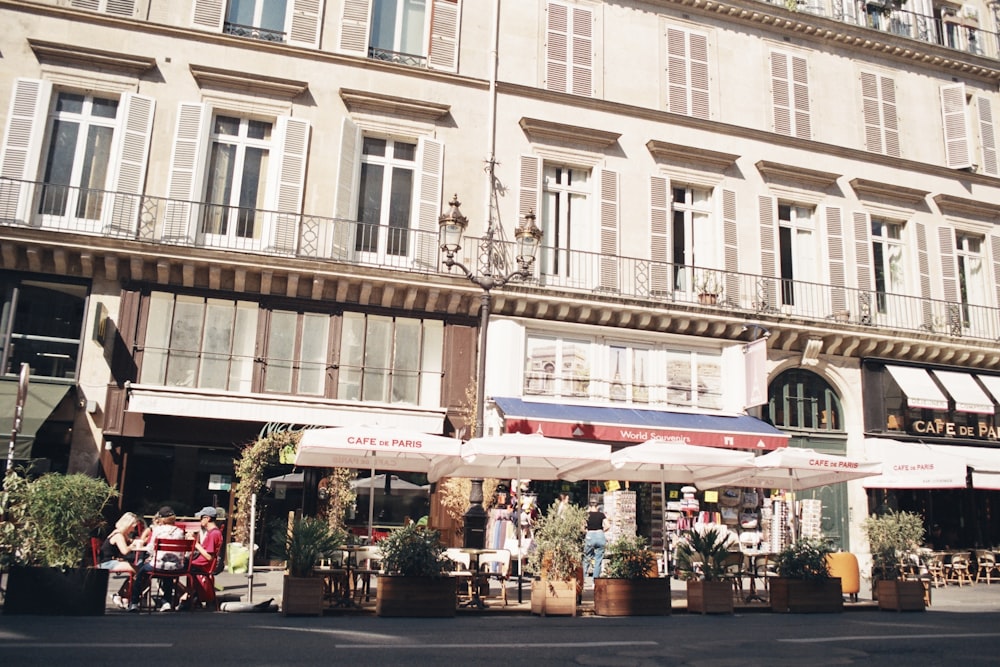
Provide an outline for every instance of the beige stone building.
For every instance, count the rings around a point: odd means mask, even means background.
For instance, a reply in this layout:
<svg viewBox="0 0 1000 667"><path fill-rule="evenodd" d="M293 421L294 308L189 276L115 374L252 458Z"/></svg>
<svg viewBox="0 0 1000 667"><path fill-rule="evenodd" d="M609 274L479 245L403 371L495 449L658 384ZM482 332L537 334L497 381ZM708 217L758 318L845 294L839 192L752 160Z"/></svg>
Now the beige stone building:
<svg viewBox="0 0 1000 667"><path fill-rule="evenodd" d="M471 225L456 259L477 272L487 256L477 242L490 228L500 241L492 263L510 272L514 229L530 212L544 234L532 281L494 290L486 363L487 426L623 444L647 436L756 448L773 423L798 446L886 462L883 478L810 491L824 501L824 531L845 548L865 552L859 519L882 503L912 509L955 531L954 546L1000 543L1000 523L973 519L1000 501L996 428L1000 381L1000 167L997 160L998 17L989 3L687 0L0 0L5 29L0 36L0 276L5 292L0 347L7 405L21 363L30 363L37 427L18 450L62 470L98 470L123 486L125 504L168 498L207 503L211 475L224 474L234 448L267 427L368 424L468 436L481 289L441 264L437 221L455 192ZM747 390L746 345L766 335L768 396ZM659 539L658 499L650 499L645 528ZM962 459L964 475L937 476L949 455ZM914 467L894 464L894 445Z"/></svg>

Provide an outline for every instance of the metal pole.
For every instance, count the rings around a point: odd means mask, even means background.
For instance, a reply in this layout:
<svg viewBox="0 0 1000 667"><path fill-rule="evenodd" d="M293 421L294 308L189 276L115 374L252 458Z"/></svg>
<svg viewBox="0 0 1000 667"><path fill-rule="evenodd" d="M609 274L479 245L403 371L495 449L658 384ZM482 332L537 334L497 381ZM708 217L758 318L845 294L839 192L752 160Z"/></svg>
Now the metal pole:
<svg viewBox="0 0 1000 667"><path fill-rule="evenodd" d="M257 495L253 494L251 497L249 534L249 560L247 576L248 582L247 602L253 603L253 585L254 567L255 545L255 532Z"/></svg>
<svg viewBox="0 0 1000 667"><path fill-rule="evenodd" d="M9 473L13 468L16 441L17 435L21 428L22 424L24 404L26 400L29 382L30 368L29 363L21 363L19 378L11 433L8 450L6 466L6 472Z"/></svg>

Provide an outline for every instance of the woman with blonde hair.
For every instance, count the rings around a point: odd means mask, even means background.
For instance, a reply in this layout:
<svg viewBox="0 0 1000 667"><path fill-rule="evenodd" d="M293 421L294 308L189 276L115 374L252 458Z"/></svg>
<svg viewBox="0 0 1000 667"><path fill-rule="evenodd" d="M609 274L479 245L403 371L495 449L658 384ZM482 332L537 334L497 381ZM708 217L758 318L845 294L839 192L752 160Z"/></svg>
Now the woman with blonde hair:
<svg viewBox="0 0 1000 667"><path fill-rule="evenodd" d="M114 528L104 541L99 552L100 568L129 575L128 579L114 598L115 603L123 607L127 607L128 594L135 574L135 557L134 552L141 550L141 546L138 542L137 532L139 525L139 519L133 512L126 512L117 521Z"/></svg>

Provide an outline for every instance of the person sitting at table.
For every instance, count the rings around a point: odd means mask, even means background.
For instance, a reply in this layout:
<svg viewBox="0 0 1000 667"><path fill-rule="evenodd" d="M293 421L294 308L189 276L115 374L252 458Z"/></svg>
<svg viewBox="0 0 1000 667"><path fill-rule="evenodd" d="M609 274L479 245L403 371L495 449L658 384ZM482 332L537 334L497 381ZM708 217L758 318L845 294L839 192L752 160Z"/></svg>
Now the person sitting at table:
<svg viewBox="0 0 1000 667"><path fill-rule="evenodd" d="M215 507L207 506L198 511L197 515L201 523L200 530L201 540L195 542L195 551L191 561L191 568L192 580L195 584L195 591L188 591L182 603L184 607L190 606L193 596L198 604L213 598L214 592L207 588L213 585L211 576L213 572L216 557L220 555L223 539L221 531L216 524L217 511Z"/></svg>
<svg viewBox="0 0 1000 667"><path fill-rule="evenodd" d="M114 528L104 540L99 551L99 568L130 575L135 575L135 554L141 548L136 537L139 519L133 512L126 512L117 521ZM127 607L129 588L132 577L130 576L122 585L119 591L113 597L113 601L120 607Z"/></svg>
<svg viewBox="0 0 1000 667"><path fill-rule="evenodd" d="M140 597L147 586L152 584L151 574L154 570L165 571L175 571L183 568L184 564L182 554L170 552L157 555L155 559L148 559L137 568L136 582L132 589L128 611L137 611ZM184 531L175 525L176 517L174 510L168 506L162 506L154 517L154 522L148 543L149 554L155 553L157 541L163 539L184 539ZM169 577L159 580L164 599L159 611L171 611L174 589L174 578Z"/></svg>

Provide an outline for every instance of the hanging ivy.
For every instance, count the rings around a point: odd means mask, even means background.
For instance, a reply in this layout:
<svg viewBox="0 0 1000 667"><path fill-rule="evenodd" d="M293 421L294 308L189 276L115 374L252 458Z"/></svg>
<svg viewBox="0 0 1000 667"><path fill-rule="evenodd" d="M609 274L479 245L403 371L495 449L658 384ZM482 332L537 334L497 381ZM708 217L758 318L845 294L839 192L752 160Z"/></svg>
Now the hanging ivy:
<svg viewBox="0 0 1000 667"><path fill-rule="evenodd" d="M261 492L265 482L264 475L268 466L278 463L291 464L294 460L301 433L297 431L279 431L256 440L244 448L235 463L236 486L234 539L245 544L249 541L250 509L252 497ZM354 502L354 492L349 483L356 473L351 470L337 468L325 479L319 505L319 514L326 517L328 523L335 528L344 528L344 513L348 505Z"/></svg>

